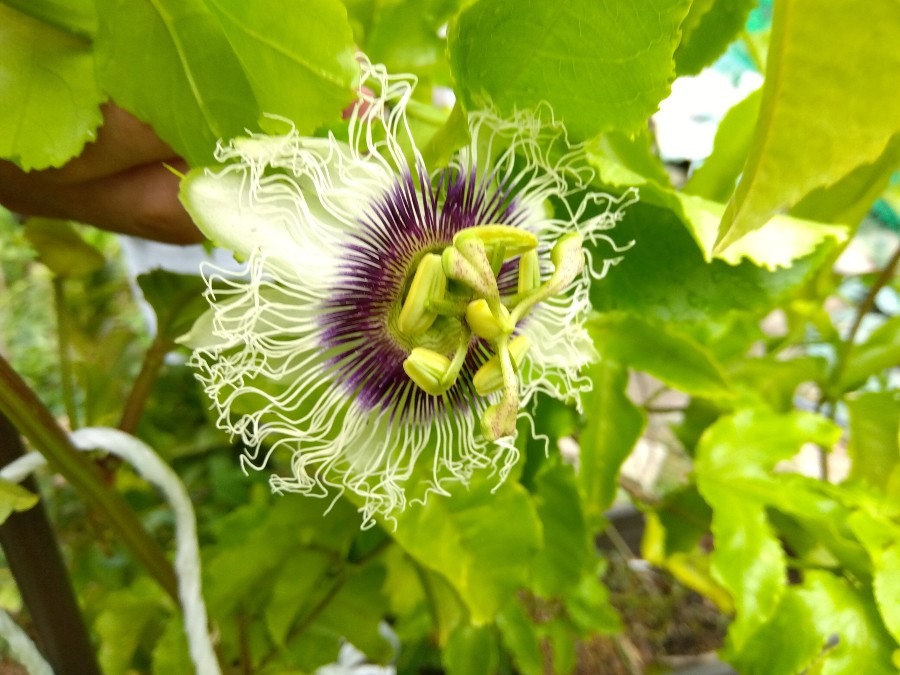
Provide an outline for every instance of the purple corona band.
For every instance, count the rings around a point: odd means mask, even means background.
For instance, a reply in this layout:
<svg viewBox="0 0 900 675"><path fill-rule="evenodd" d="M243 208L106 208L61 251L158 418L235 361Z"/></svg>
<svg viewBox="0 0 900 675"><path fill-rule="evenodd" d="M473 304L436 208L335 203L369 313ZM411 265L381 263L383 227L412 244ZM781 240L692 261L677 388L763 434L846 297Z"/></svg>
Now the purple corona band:
<svg viewBox="0 0 900 675"><path fill-rule="evenodd" d="M473 339L457 382L443 398L429 395L414 384L404 372L403 363L409 353L390 332L388 322L391 310L401 298L413 264L422 253L441 250L452 243L454 235L464 229L486 223L520 226L524 218L503 186L493 185L491 179L479 181L474 172L465 174L449 169L440 174L433 185L423 171L419 171L419 188L409 173L398 179L397 183L360 218L358 231L351 236L333 293L325 305L321 319L323 351L338 352L331 360L338 379L363 408L387 410L398 422L426 422L445 410L457 410L474 405L481 406L471 384L474 373L490 356L487 346ZM501 275L501 286L515 285L515 278L504 270Z"/></svg>

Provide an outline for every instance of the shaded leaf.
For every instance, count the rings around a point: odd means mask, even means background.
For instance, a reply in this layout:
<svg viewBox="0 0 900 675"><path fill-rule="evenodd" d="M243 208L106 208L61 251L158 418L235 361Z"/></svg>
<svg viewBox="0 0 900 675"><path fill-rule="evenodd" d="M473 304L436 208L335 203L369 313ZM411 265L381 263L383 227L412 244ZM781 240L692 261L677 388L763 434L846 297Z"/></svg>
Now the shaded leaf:
<svg viewBox="0 0 900 675"><path fill-rule="evenodd" d="M587 327L599 352L603 357L617 361L630 367L650 374L674 388L696 396L714 397L731 396L730 386L719 364L707 349L687 335L672 327L649 322L631 314L617 312L599 315L589 320Z"/></svg>
<svg viewBox="0 0 900 675"><path fill-rule="evenodd" d="M145 298L155 312L157 323L156 329L158 333L174 343L176 339L191 329L195 322L206 310L208 306L203 294L206 289L206 284L200 276L176 274L162 269L155 269L148 273L140 275L137 280Z"/></svg>
<svg viewBox="0 0 900 675"><path fill-rule="evenodd" d="M684 0L654 0L645 4L618 0L602 3L580 0L549 3L536 0L482 0L465 8L451 25L448 40L451 69L459 92L468 108L496 107L502 115L548 102L557 118L563 120L572 136L586 138L608 130L637 131L657 108L658 102L666 96L675 71L672 56L677 45L679 25L690 5Z"/></svg>
<svg viewBox="0 0 900 675"><path fill-rule="evenodd" d="M94 139L103 118L99 107L105 97L97 85L94 73L94 61L89 40L63 31L0 3L0 42L3 46L3 58L0 62L0 110L0 157L12 160L26 170L60 166L79 153L87 142Z"/></svg>
<svg viewBox="0 0 900 675"><path fill-rule="evenodd" d="M518 671L525 675L544 675L544 665L540 642L534 623L523 607L521 601L517 598L508 604L496 617L496 623L505 646L514 660Z"/></svg>
<svg viewBox="0 0 900 675"><path fill-rule="evenodd" d="M862 343L853 345L846 358L846 362L836 387L839 392L843 392L860 385L871 376L900 365L900 316L896 316L887 320L880 326Z"/></svg>
<svg viewBox="0 0 900 675"><path fill-rule="evenodd" d="M27 221L24 233L26 238L37 251L39 260L44 264L58 277L71 277L84 276L100 269L105 265L105 258L102 253L83 239L70 222L46 218L32 218Z"/></svg>
<svg viewBox="0 0 900 675"><path fill-rule="evenodd" d="M4 0L4 4L8 5L38 20L75 35L86 38L94 37L97 27L97 12L93 0Z"/></svg>
<svg viewBox="0 0 900 675"><path fill-rule="evenodd" d="M756 0L694 0L689 12L681 26L682 39L674 56L678 75L695 75L705 67L710 65L722 54L743 28L750 11L756 4Z"/></svg>
<svg viewBox="0 0 900 675"><path fill-rule="evenodd" d="M574 472L570 465L557 464L537 476L535 502L538 516L543 526L544 540L543 547L533 561L533 589L539 596L548 597L562 594L577 583L584 568L592 557L592 550L577 488Z"/></svg>
<svg viewBox="0 0 900 675"><path fill-rule="evenodd" d="M720 251L762 225L783 208L790 207L814 189L837 182L859 166L877 160L900 127L900 53L894 46L896 35L900 34L900 5L894 0L871 0L862 13L856 3L845 1L824 4L813 0L796 0L775 3L767 69L760 114L753 143L740 183L722 219L717 246Z"/></svg>
<svg viewBox="0 0 900 675"><path fill-rule="evenodd" d="M498 655L496 639L489 626L463 626L454 632L442 654L442 660L449 675L491 675L497 671L498 663Z"/></svg>
<svg viewBox="0 0 900 675"><path fill-rule="evenodd" d="M615 497L619 470L639 438L646 423L646 416L626 396L628 373L626 367L610 359L604 359L591 367L589 373L593 386L584 403L586 423L580 438L580 458L578 480L583 497L585 515L591 530L596 529Z"/></svg>

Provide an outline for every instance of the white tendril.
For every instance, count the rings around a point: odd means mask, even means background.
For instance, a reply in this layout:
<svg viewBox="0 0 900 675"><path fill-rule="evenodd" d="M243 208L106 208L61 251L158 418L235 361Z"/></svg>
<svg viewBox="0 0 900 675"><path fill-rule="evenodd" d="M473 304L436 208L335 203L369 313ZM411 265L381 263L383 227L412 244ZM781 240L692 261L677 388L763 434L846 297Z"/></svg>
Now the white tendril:
<svg viewBox="0 0 900 675"><path fill-rule="evenodd" d="M202 597L199 549L197 541L195 516L190 499L181 481L172 469L162 461L154 451L142 441L116 428L82 428L71 434L71 442L80 450L104 450L126 461L133 466L139 475L160 489L175 514L176 540L176 554L174 566L177 577L186 635L190 654L198 675L220 675L220 670L208 631L206 607ZM0 470L0 478L17 483L46 463L45 457L36 452L31 452ZM46 670L28 671L35 673L52 673L48 665Z"/></svg>

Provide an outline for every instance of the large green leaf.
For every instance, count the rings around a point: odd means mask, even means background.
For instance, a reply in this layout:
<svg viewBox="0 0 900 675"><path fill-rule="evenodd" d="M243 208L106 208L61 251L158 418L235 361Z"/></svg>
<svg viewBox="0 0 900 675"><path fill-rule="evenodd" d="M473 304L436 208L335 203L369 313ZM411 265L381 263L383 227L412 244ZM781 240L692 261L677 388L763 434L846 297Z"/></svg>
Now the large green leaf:
<svg viewBox="0 0 900 675"><path fill-rule="evenodd" d="M729 397L732 393L723 371L711 353L701 344L673 327L644 320L632 314L621 312L600 314L589 321L588 329L598 350L602 356L619 362L637 370L647 372L675 389L697 396L712 398Z"/></svg>
<svg viewBox="0 0 900 675"><path fill-rule="evenodd" d="M716 246L721 250L765 223L781 209L792 206L813 190L836 182L858 167L879 159L892 137L900 131L900 51L895 48L900 29L900 5L894 0L869 0L863 12L853 0L836 0L824 4L815 0L787 0L775 3L769 55L759 121L742 179L723 217Z"/></svg>
<svg viewBox="0 0 900 675"><path fill-rule="evenodd" d="M771 617L784 590L786 575L785 555L767 518L766 507L780 491L770 472L775 464L794 455L804 442L815 442L825 447L833 445L840 436L840 429L823 417L806 413L779 415L762 411L744 410L732 416L723 417L704 433L697 448L695 467L698 490L713 510L712 527L715 544L712 562L713 574L732 594L738 615L728 634L734 650L740 652L749 636Z"/></svg>
<svg viewBox="0 0 900 675"><path fill-rule="evenodd" d="M682 25L682 40L674 55L678 75L693 75L698 73L705 67L712 64L725 50L730 42L740 33L751 9L756 5L756 0L693 0L690 10Z"/></svg>
<svg viewBox="0 0 900 675"><path fill-rule="evenodd" d="M261 113L281 116L291 120L301 134L308 134L324 123L340 120L342 111L353 99L353 91L358 75L352 35L344 6L339 0L307 0L294 11L285 11L285 4L278 0L260 0L252 2L241 0L204 0L220 20L222 28L253 89Z"/></svg>
<svg viewBox="0 0 900 675"><path fill-rule="evenodd" d="M800 286L823 261L829 247L823 246L814 253L794 262L789 268L768 271L745 261L735 267L717 259L707 263L700 249L675 211L649 204L644 196L649 191L643 190L642 202L629 207L624 220L615 228L622 241L635 240L635 244L606 278L591 287L592 304L599 310L625 310L664 322L685 323L716 320L734 310L762 313L775 306L790 291Z"/></svg>
<svg viewBox="0 0 900 675"><path fill-rule="evenodd" d="M432 495L425 505L417 506L397 515L396 541L423 566L441 573L464 600L475 623L490 622L518 588L526 584L531 561L539 549L541 541L541 525L533 503L526 491L517 484L506 482L498 487L489 480L481 480L464 492L458 491L450 498Z"/></svg>
<svg viewBox="0 0 900 675"><path fill-rule="evenodd" d="M207 303L203 296L206 286L202 278L196 275L182 275L159 269L155 269L138 277L138 282L146 300L154 310L157 322L156 331L174 344L174 340L189 330L198 318L206 309Z"/></svg>
<svg viewBox="0 0 900 675"><path fill-rule="evenodd" d="M881 624L869 598L847 581L823 572L812 571L807 573L802 585L788 589L773 619L752 637L744 651L728 658L743 675L771 675L775 673L815 672L824 675L850 675L854 673L885 675L897 672L891 663L891 641Z"/></svg>
<svg viewBox="0 0 900 675"><path fill-rule="evenodd" d="M447 675L491 675L497 672L498 662L498 649L496 636L490 628L485 626L461 626L451 637L442 654L442 660L445 666Z"/></svg>
<svg viewBox="0 0 900 675"><path fill-rule="evenodd" d="M0 61L0 102L0 158L10 159L26 170L60 166L80 152L86 143L95 137L95 131L102 121L99 105L105 97L98 87L94 73L94 63L90 42L86 39L58 29L0 3L0 42L3 46L3 57Z"/></svg>
<svg viewBox="0 0 900 675"><path fill-rule="evenodd" d="M557 464L537 476L535 500L538 515L543 525L544 544L533 563L533 589L539 596L548 597L560 595L577 584L584 568L592 556L592 549L578 493L574 471L570 465Z"/></svg>
<svg viewBox="0 0 900 675"><path fill-rule="evenodd" d="M24 233L26 238L36 250L39 260L51 270L55 276L70 277L84 276L103 268L106 261L102 253L83 239L70 222L46 218L32 218L27 221Z"/></svg>
<svg viewBox="0 0 900 675"><path fill-rule="evenodd" d="M448 38L451 68L458 90L469 108L494 107L503 114L548 103L575 137L585 138L613 128L632 133L642 127L667 93L674 73L673 55L678 41L678 27L691 4L685 0L654 0L638 3L621 0L562 0L554 3L537 0L480 0L463 11L451 25Z"/></svg>
<svg viewBox="0 0 900 675"><path fill-rule="evenodd" d="M96 48L98 78L106 90L118 104L152 125L161 138L192 165L205 165L212 162L216 142L220 139L229 139L256 127L259 111L255 96L240 65L215 18L200 0L97 0L100 19Z"/></svg>
<svg viewBox="0 0 900 675"><path fill-rule="evenodd" d="M900 464L900 439L897 434L900 429L900 392L866 392L846 397L846 402L849 415L850 440L848 450L852 460L851 478L864 480L873 486L885 489L895 468Z"/></svg>
<svg viewBox="0 0 900 675"><path fill-rule="evenodd" d="M628 372L626 367L610 359L603 359L592 367L589 374L593 383L592 391L585 399L586 424L580 438L580 464L578 478L583 495L584 508L590 528L596 528L601 521L604 512L612 503L616 494L618 474L622 464L633 449L646 424L646 415L628 399L626 392Z"/></svg>
<svg viewBox="0 0 900 675"><path fill-rule="evenodd" d="M96 32L97 26L97 12L93 0L4 0L4 4L8 5L40 21L51 25L62 30L84 38L92 38Z"/></svg>

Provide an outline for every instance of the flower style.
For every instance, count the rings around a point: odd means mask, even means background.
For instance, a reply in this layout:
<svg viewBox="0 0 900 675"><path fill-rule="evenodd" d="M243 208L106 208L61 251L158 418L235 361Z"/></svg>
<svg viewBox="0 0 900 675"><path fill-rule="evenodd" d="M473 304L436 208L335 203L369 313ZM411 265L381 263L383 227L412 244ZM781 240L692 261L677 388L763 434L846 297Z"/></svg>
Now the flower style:
<svg viewBox="0 0 900 675"><path fill-rule="evenodd" d="M183 181L182 198L203 233L245 262L240 273L205 267L210 309L184 340L194 349L192 362L218 413L218 425L243 441L248 450L243 463L259 470L283 447L291 452L291 475L270 477L273 490L325 496L333 488L353 494L367 524L456 481L466 483L474 470L491 467L503 481L519 455L514 443L517 423L538 391L578 405L591 382L579 371L597 355L584 328L591 277L602 277L623 251L607 234L636 196L632 191L617 199L593 189L583 147L570 145L560 124L525 113L504 121L485 111L468 114L470 142L453 156L447 167L429 172L412 135L407 112L415 82L411 76L393 76L361 57L360 99L349 118L349 140L300 137L293 129L280 136L250 135L218 148L219 169L194 171ZM581 248L584 241L611 252L602 259Z"/></svg>

